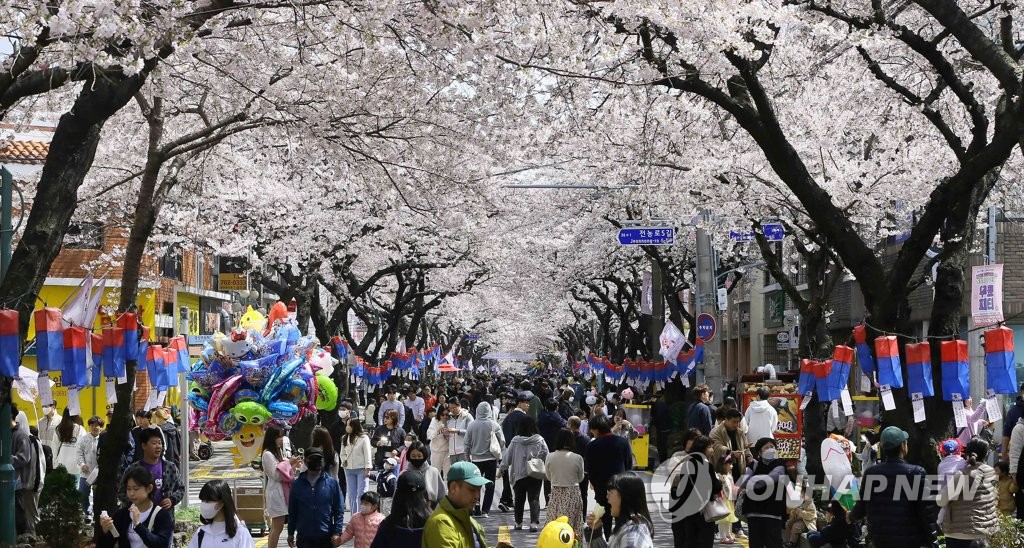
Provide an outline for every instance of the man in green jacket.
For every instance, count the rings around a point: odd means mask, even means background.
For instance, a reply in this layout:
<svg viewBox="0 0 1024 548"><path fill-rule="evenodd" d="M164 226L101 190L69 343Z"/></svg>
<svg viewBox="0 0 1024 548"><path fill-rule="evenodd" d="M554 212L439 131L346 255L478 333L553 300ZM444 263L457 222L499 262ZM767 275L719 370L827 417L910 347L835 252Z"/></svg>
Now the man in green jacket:
<svg viewBox="0 0 1024 548"><path fill-rule="evenodd" d="M422 539L422 548L465 548L488 547L483 527L470 516L470 510L479 502L481 489L492 482L481 474L478 467L471 462L463 461L453 464L447 473L448 493L426 522ZM500 541L495 548L512 548L510 544Z"/></svg>

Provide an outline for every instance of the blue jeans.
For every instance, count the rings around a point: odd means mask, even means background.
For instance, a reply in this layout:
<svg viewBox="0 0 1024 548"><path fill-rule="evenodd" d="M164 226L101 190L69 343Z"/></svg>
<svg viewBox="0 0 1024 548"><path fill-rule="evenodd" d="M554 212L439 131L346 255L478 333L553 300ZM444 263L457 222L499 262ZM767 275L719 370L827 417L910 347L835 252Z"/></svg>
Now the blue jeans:
<svg viewBox="0 0 1024 548"><path fill-rule="evenodd" d="M91 487L87 482L85 477L79 476L78 481L78 489L81 496L82 509L86 516L90 516L90 499Z"/></svg>
<svg viewBox="0 0 1024 548"><path fill-rule="evenodd" d="M366 480L364 469L356 469L354 470L346 469L345 474L348 500L350 509L353 515L359 512L359 498L364 493Z"/></svg>

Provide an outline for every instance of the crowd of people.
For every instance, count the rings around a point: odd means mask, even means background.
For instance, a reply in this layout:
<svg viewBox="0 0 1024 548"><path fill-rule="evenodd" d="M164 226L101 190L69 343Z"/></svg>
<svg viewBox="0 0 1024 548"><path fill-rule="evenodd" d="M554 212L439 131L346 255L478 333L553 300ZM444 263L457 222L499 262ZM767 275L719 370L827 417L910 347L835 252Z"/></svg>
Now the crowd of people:
<svg viewBox="0 0 1024 548"><path fill-rule="evenodd" d="M531 380L506 375L386 386L374 393L353 393L332 412L322 413L306 433L274 424L267 426L260 458L271 547L284 535L290 546L319 547L354 542L356 548L402 545L489 545L477 519L495 511L511 514L514 528L535 531L563 515L578 537L590 546L652 547L655 530L648 508L645 481L635 474L631 442L639 433L628 420L619 394L602 395L576 378L536 377ZM834 499L819 513L800 465L781 459L773 434L779 420L764 388L743 414L730 397L716 407L706 385L694 386L678 453L658 452L672 461L671 534L674 545L696 548L735 543L744 536L751 547L793 547L805 537L811 547L857 545L864 531L874 546L926 546L941 534L948 548L979 546L994 532L999 514L1022 517L1021 471L1024 465L1024 388L1006 414L1002 440L984 435L992 427L968 404L969 433L960 432L939 446L941 487L933 499L896 492L897 478L924 476L924 468L906 463L909 434L894 425L867 436L857 456L863 463L856 505L848 509ZM179 435L168 408L137 412L128 447L122 451L118 496L122 509L99 518L99 546L166 546L174 525L174 510L184 496ZM18 532L34 534L41 485L47 472L62 465L79 483L82 513L90 516L92 488L107 421L97 415L86 420L48 405L35 427L16 409L12 420ZM211 539L219 546L252 546L252 538L237 517L228 485L214 480L200 492L203 525L191 545ZM679 511L698 485L708 485L718 514ZM654 424L659 425L659 401L654 402ZM598 506L587 512L589 490ZM496 481L502 481L501 496L495 501ZM879 483L879 492L864 492ZM782 491L786 496L761 496Z"/></svg>

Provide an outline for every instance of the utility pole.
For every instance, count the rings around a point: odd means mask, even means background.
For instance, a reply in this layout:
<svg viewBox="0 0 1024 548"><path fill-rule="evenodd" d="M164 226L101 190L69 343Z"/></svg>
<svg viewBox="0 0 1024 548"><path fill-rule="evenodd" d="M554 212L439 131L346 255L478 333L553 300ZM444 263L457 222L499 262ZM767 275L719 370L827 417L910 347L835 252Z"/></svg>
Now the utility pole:
<svg viewBox="0 0 1024 548"><path fill-rule="evenodd" d="M11 409L13 379L4 377L0 381L4 386L7 396L0 406L0 546L14 546L16 541L15 520L15 508L14 469L12 465L12 433L11 428L12 418ZM12 252L12 198L13 176L5 167L0 167L0 221L0 282L4 278L9 268Z"/></svg>
<svg viewBox="0 0 1024 548"><path fill-rule="evenodd" d="M714 317L717 325L721 325L720 318L715 305L717 301L717 278L715 274L714 253L711 243L710 237L699 223L696 229L696 248L697 287L696 310L698 316L704 312ZM706 341L704 345L704 380L713 395L721 396L723 386L721 356L720 333L716 333L711 341ZM702 210L701 221L707 220L708 213Z"/></svg>
<svg viewBox="0 0 1024 548"><path fill-rule="evenodd" d="M651 262L651 317L649 325L649 342L651 357L652 360L656 360L660 355L660 336L665 324L664 316L663 279L661 268L657 261L652 259Z"/></svg>

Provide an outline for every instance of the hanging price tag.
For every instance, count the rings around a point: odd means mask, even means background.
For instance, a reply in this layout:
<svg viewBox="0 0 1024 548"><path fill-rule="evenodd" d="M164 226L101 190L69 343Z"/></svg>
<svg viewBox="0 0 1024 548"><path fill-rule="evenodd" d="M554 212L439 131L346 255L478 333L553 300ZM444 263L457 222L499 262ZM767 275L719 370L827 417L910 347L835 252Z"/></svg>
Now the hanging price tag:
<svg viewBox="0 0 1024 548"><path fill-rule="evenodd" d="M871 392L872 388L872 383L871 379L867 376L861 373L860 379L861 377L860 389L862 393L866 393Z"/></svg>
<svg viewBox="0 0 1024 548"><path fill-rule="evenodd" d="M999 421L1002 417L1002 411L996 395L992 389L987 389L985 403L989 422L994 422Z"/></svg>
<svg viewBox="0 0 1024 548"><path fill-rule="evenodd" d="M51 387L52 383L47 373L40 373L37 379L37 383L39 394L39 399L42 404L47 405L53 405L55 401L52 394L52 389Z"/></svg>
<svg viewBox="0 0 1024 548"><path fill-rule="evenodd" d="M108 405L117 404L117 397L116 393L115 382L113 378L108 378L105 383L106 400Z"/></svg>
<svg viewBox="0 0 1024 548"><path fill-rule="evenodd" d="M885 410L895 410L895 403L891 389L889 385L882 385L880 388L880 392L883 406Z"/></svg>
<svg viewBox="0 0 1024 548"><path fill-rule="evenodd" d="M956 427L961 428L967 428L967 420L963 402L962 395L954 392L952 406L953 404L954 418Z"/></svg>
<svg viewBox="0 0 1024 548"><path fill-rule="evenodd" d="M68 413L73 416L81 414L79 392L79 388L69 388L67 393L68 403Z"/></svg>
<svg viewBox="0 0 1024 548"><path fill-rule="evenodd" d="M915 424L926 420L924 402L922 393L914 393L912 396L912 404Z"/></svg>
<svg viewBox="0 0 1024 548"><path fill-rule="evenodd" d="M854 412L852 398L850 394L849 389L844 388L841 393L841 400L844 412L844 416L852 416Z"/></svg>
<svg viewBox="0 0 1024 548"><path fill-rule="evenodd" d="M810 402L813 395L813 392L808 391L804 396L801 402L800 407L801 410L805 410Z"/></svg>

